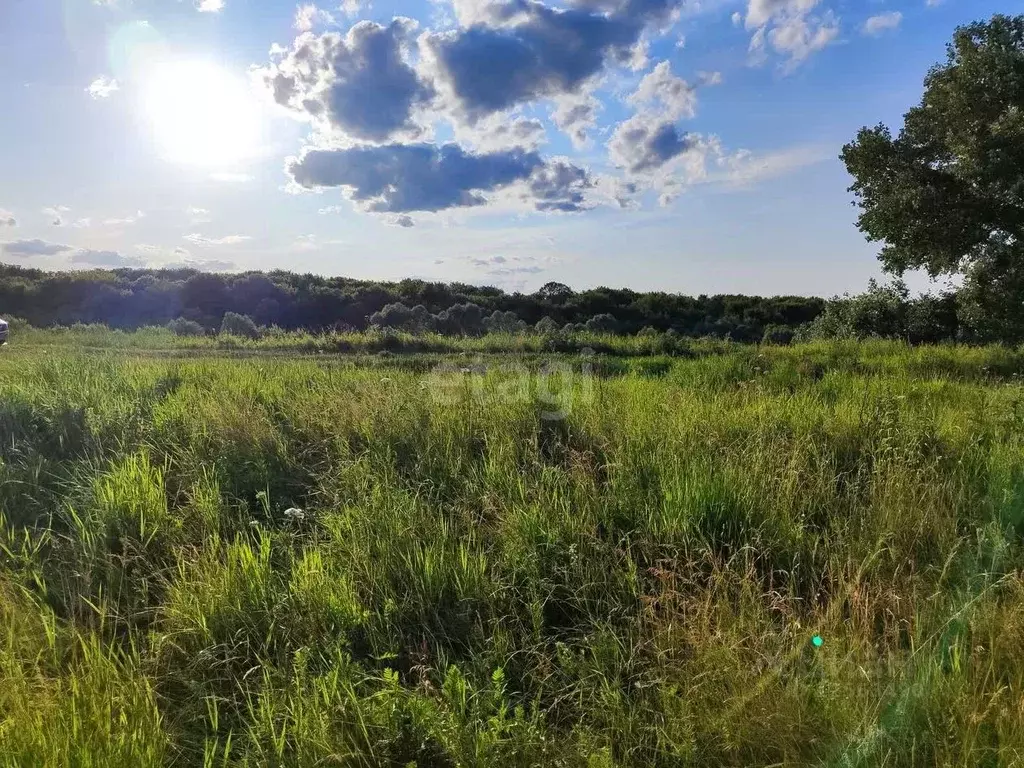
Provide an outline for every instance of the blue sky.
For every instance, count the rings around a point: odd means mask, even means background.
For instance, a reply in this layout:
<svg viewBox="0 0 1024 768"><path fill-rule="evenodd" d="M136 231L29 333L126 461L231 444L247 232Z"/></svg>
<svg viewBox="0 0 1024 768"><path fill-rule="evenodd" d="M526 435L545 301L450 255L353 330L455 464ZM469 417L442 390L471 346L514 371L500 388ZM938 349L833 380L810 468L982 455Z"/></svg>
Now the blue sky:
<svg viewBox="0 0 1024 768"><path fill-rule="evenodd" d="M0 169L0 261L49 269L186 264L216 272L274 268L362 278L455 280L529 291L552 279L582 288L604 285L683 292L828 295L859 290L878 272L874 246L859 234L839 150L863 124L897 124L904 111L918 101L926 69L942 59L954 27L1006 9L989 0L585 0L555 5L529 0L347 0L342 7L267 0L7 0L0 4Z"/></svg>

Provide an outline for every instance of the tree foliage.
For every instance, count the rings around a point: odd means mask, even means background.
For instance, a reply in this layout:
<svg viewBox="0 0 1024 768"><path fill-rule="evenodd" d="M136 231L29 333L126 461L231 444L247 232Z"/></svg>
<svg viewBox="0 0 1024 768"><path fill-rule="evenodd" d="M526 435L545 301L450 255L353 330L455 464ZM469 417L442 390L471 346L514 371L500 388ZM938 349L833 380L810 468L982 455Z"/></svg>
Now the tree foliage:
<svg viewBox="0 0 1024 768"><path fill-rule="evenodd" d="M879 258L887 271L899 275L911 269L925 269L931 276L964 275L963 316L977 336L1015 340L1024 338L1024 182L1024 16L995 16L990 21L957 28L945 63L932 68L925 79L923 101L905 114L903 127L895 138L885 125L861 129L854 141L843 148L842 158L855 181L850 188L861 208L858 224L870 240L884 242Z"/></svg>
<svg viewBox="0 0 1024 768"><path fill-rule="evenodd" d="M795 328L817 317L824 307L823 299L802 297L690 296L660 292L646 293L605 287L576 292L561 284L549 284L535 293L506 293L495 287L406 280L398 282L374 282L277 271L265 273L209 274L188 270L140 270L130 269L50 272L0 264L0 314L20 316L37 327L99 322L120 329L165 325L179 317L198 324L206 331L218 331L227 312L247 315L256 326L317 331L340 329L393 328L417 332L428 330L451 335L480 335L488 329L485 321L497 311L514 314L516 320L532 326L546 319L543 326L549 333L568 324L582 328L593 319L605 315L615 318L612 326L597 320L597 329L633 334L648 326L661 333L671 330L686 336L713 336L751 342L759 341L769 324Z"/></svg>
<svg viewBox="0 0 1024 768"><path fill-rule="evenodd" d="M258 338L260 334L259 330L253 320L246 315L228 311L224 315L219 333L253 339Z"/></svg>

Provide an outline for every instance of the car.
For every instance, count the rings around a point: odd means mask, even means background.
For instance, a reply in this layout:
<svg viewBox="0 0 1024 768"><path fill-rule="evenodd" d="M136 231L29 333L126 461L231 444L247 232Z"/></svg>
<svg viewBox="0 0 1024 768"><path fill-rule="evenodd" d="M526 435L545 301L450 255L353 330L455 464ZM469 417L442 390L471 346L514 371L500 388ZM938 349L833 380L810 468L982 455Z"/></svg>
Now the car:
<svg viewBox="0 0 1024 768"><path fill-rule="evenodd" d="M0 346L4 345L7 340L9 329L8 323L0 317Z"/></svg>

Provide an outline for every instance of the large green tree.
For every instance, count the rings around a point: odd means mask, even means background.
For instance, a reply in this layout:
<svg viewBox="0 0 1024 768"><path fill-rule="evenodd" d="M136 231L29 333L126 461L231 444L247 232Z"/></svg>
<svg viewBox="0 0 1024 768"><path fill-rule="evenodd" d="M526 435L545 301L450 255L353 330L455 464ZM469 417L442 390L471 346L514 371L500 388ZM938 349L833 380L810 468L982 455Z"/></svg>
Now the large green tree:
<svg viewBox="0 0 1024 768"><path fill-rule="evenodd" d="M989 21L958 28L948 49L947 62L932 68L926 76L923 101L905 114L903 127L896 138L885 125L861 129L854 141L843 148L841 158L855 180L851 188L861 208L858 224L869 240L884 242L879 258L886 270L897 275L913 269L925 269L931 276L962 275L965 281L960 294L965 324L980 337L1024 341L1024 16L997 15Z"/></svg>

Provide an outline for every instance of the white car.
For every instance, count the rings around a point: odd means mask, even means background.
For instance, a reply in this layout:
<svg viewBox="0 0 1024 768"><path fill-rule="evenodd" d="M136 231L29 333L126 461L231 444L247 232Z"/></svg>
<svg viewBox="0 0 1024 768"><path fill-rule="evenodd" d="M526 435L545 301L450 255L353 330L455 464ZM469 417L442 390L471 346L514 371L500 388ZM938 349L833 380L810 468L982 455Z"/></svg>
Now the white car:
<svg viewBox="0 0 1024 768"><path fill-rule="evenodd" d="M0 317L0 346L6 343L8 335L9 328L7 322Z"/></svg>

